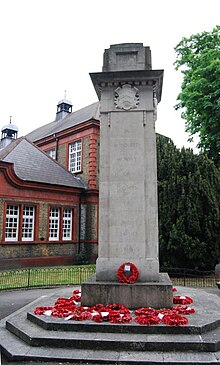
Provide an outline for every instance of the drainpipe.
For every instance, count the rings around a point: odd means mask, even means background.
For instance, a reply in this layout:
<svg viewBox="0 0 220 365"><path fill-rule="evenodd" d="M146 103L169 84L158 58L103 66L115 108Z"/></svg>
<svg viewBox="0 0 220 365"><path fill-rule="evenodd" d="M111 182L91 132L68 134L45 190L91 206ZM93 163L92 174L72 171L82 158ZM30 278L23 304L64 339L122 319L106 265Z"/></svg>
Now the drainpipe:
<svg viewBox="0 0 220 365"><path fill-rule="evenodd" d="M57 162L58 160L58 143L59 139L57 138L55 139L56 143L55 152L55 158Z"/></svg>
<svg viewBox="0 0 220 365"><path fill-rule="evenodd" d="M80 193L79 202L79 209L78 224L78 254L80 253L81 249L81 219L82 203L82 196L84 192L84 190Z"/></svg>

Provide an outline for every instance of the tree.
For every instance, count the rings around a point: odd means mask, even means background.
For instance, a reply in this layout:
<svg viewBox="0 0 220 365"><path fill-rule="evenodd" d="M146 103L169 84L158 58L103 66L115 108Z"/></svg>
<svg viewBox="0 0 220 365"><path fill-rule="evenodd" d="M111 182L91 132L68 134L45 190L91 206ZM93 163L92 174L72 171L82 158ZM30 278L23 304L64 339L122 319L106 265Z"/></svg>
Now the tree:
<svg viewBox="0 0 220 365"><path fill-rule="evenodd" d="M178 149L170 139L157 134L158 181L159 223L160 263L163 266L176 267L183 267L205 269L213 269L220 259L220 248L219 244L220 234L220 173L212 161L208 159L206 155L201 153L197 155L190 149Z"/></svg>
<svg viewBox="0 0 220 365"><path fill-rule="evenodd" d="M198 147L220 167L220 26L216 26L211 32L203 32L199 34L193 35L189 38L183 38L179 44L175 47L176 57L175 66L176 70L181 69L183 76L183 81L181 87L181 92L178 96L179 103L175 107L177 110L183 108L182 118L185 119L186 130L190 135L192 141L195 134L199 137Z"/></svg>

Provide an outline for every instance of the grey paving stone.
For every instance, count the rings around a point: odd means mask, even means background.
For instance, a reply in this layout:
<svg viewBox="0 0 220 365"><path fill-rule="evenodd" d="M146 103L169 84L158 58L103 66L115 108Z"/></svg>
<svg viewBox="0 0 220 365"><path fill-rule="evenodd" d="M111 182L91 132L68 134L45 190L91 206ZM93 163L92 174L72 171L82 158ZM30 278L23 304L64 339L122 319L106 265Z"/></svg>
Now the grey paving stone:
<svg viewBox="0 0 220 365"><path fill-rule="evenodd" d="M168 353L163 353L164 362L170 364L174 365L175 364L185 364L183 365L192 364L201 364L199 365L206 364L211 364L215 363L216 365L217 361L215 355L212 353L206 353L186 352L172 352Z"/></svg>
<svg viewBox="0 0 220 365"><path fill-rule="evenodd" d="M163 353L161 352L121 352L120 354L119 361L122 362L127 362L139 363L154 364L154 363L157 364L163 363Z"/></svg>

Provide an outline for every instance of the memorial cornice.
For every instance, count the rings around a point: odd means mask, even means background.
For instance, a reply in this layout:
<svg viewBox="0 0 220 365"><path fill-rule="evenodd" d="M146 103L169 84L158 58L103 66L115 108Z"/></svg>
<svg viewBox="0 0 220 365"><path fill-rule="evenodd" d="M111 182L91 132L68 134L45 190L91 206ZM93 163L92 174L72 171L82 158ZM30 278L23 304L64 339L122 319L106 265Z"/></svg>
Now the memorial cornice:
<svg viewBox="0 0 220 365"><path fill-rule="evenodd" d="M150 86L154 88L154 92L156 93L158 102L160 102L161 98L162 90L163 78L164 70L136 70L132 71L119 71L109 72L89 73L99 100L101 99L101 94L102 88L107 87L116 87L121 86L127 83L131 85L138 86Z"/></svg>

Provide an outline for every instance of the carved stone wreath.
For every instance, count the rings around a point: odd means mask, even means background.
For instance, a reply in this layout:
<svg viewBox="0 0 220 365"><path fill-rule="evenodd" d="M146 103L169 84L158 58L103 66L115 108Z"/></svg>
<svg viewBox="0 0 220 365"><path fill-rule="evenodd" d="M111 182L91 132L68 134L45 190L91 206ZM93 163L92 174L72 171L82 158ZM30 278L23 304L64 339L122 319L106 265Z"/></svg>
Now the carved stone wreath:
<svg viewBox="0 0 220 365"><path fill-rule="evenodd" d="M133 87L129 84L124 84L123 86L119 87L115 90L115 96L114 101L116 108L126 110L134 109L138 107L139 103L139 90L135 87Z"/></svg>

